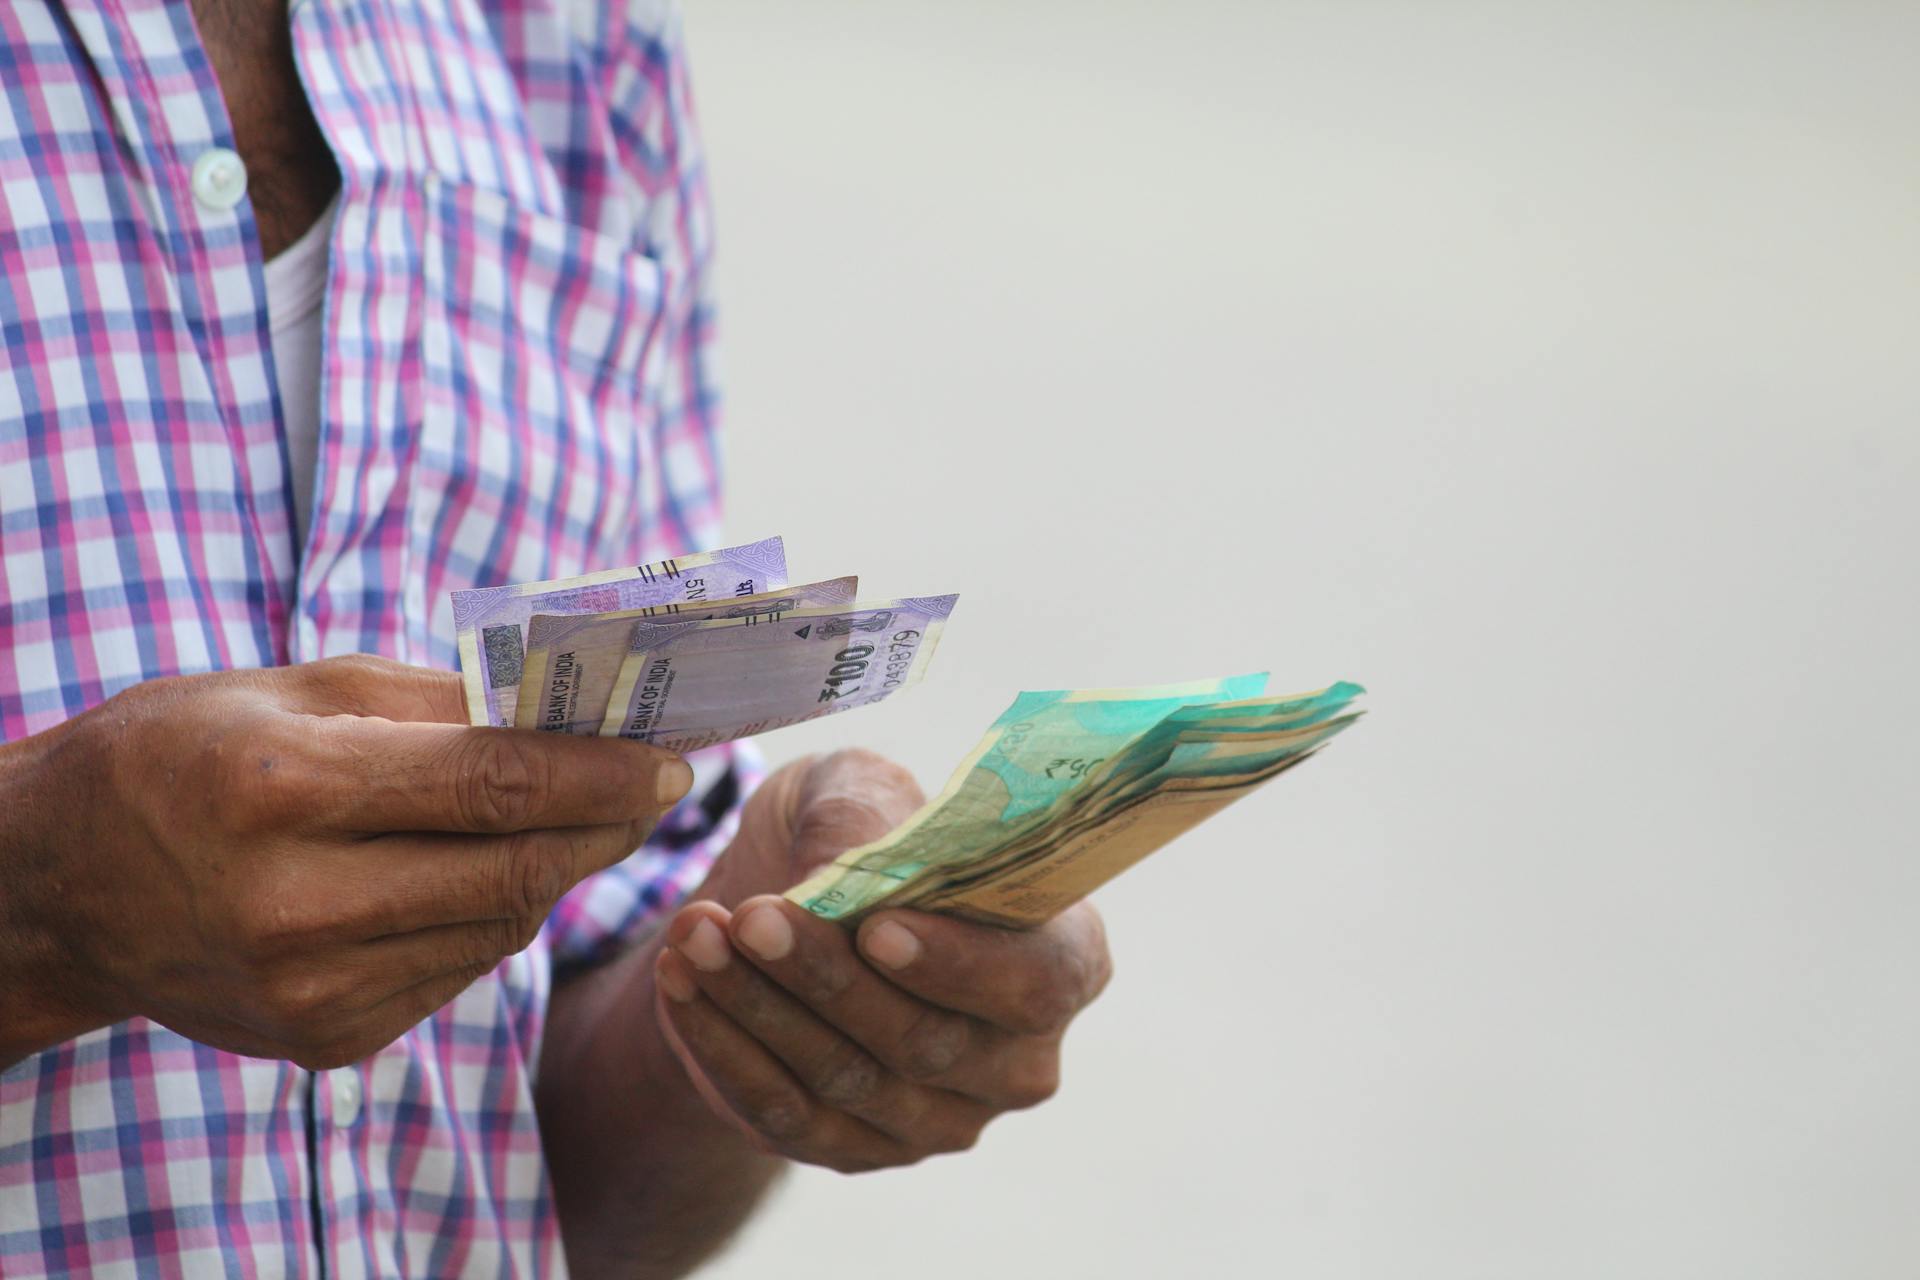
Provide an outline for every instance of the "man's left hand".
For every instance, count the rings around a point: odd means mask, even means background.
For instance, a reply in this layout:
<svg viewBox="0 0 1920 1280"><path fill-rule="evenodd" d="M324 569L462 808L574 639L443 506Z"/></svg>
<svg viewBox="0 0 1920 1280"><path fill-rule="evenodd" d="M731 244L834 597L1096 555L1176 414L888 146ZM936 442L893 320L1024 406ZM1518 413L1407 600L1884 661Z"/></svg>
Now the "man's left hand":
<svg viewBox="0 0 1920 1280"><path fill-rule="evenodd" d="M1061 1043L1068 1022L1104 988L1112 968L1099 915L1084 902L1037 930L1017 932L909 910L879 911L852 933L764 890L785 888L845 849L883 836L918 806L921 794L905 771L870 753L843 752L818 761L803 761L773 776L748 806L740 833L701 894L672 920L655 963L656 1009L664 1034L706 1101L762 1151L847 1172L910 1164L930 1155L969 1148L994 1116L1046 1100L1058 1086Z"/></svg>

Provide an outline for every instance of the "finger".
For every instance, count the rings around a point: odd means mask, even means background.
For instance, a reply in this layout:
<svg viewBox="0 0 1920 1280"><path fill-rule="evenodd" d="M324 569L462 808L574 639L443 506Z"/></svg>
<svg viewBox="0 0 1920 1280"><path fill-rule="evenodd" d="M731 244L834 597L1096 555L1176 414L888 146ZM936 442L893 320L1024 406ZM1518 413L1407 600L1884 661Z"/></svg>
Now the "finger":
<svg viewBox="0 0 1920 1280"><path fill-rule="evenodd" d="M348 1000L315 997L312 1011L297 1019L261 1007L245 1017L197 1015L192 1022L174 1022L162 1012L160 1020L199 1042L250 1056L289 1060L310 1070L329 1069L359 1061L391 1043L495 967L497 960L484 960L385 992L362 1009L354 1009ZM338 975L312 989L340 984Z"/></svg>
<svg viewBox="0 0 1920 1280"><path fill-rule="evenodd" d="M924 796L914 777L899 765L873 752L848 748L811 762L802 784L791 793L794 806L789 816L793 862L803 875L852 848L876 840L890 832L924 803Z"/></svg>
<svg viewBox="0 0 1920 1280"><path fill-rule="evenodd" d="M317 940L355 944L436 927L483 921L517 922L523 927L536 926L574 884L626 858L646 837L650 824L639 822L488 836L427 833L394 835L351 844L322 846L280 866L269 899L255 905L269 949L300 948ZM280 916L312 922L279 932L274 925Z"/></svg>
<svg viewBox="0 0 1920 1280"><path fill-rule="evenodd" d="M1013 931L928 913L906 910L883 911L862 922L857 935L858 947L880 973L907 992L938 1005L970 1015L1007 1030L1028 1035L1058 1034L1104 988L1111 975L1111 962L1100 917L1090 904L1082 903L1035 930Z"/></svg>
<svg viewBox="0 0 1920 1280"><path fill-rule="evenodd" d="M400 663L372 655L354 654L304 663L292 669L300 711L316 715L348 714L393 720L469 724L465 695L460 677L451 672Z"/></svg>
<svg viewBox="0 0 1920 1280"><path fill-rule="evenodd" d="M322 1038L316 1046L293 1060L310 1069L331 1069L361 1061L387 1046L450 1003L475 982L495 967L496 962L478 962L462 970L440 974L397 992L375 1006L362 1017L343 1026L336 1035Z"/></svg>
<svg viewBox="0 0 1920 1280"><path fill-rule="evenodd" d="M523 918L513 917L435 926L382 937L352 949L345 969L370 1010L391 996L419 984L484 965L490 968L531 945L544 923L544 916Z"/></svg>
<svg viewBox="0 0 1920 1280"><path fill-rule="evenodd" d="M918 997L880 975L856 951L848 931L778 897L765 896L743 903L731 920L731 935L741 954L768 978L899 1076L959 1093L997 1109L1021 1108L1043 1101L1057 1086L1057 1049L1051 1040L1039 1043Z"/></svg>
<svg viewBox="0 0 1920 1280"><path fill-rule="evenodd" d="M313 721L311 751L316 778L301 790L307 797L319 792L316 818L339 830L373 834L401 831L504 833L542 828L600 825L656 817L684 797L692 783L692 771L683 759L661 749L626 740L337 716Z"/></svg>
<svg viewBox="0 0 1920 1280"><path fill-rule="evenodd" d="M971 1146L995 1110L960 1094L911 1082L887 1069L867 1051L747 963L735 957L727 937L725 911L708 904L697 904L677 916L667 933L667 945L687 961L698 989L723 1013L774 1055L817 1102L844 1111L908 1146L924 1152L963 1150Z"/></svg>
<svg viewBox="0 0 1920 1280"><path fill-rule="evenodd" d="M664 947L656 960L656 985L661 994L658 1005L671 1029L676 1048L704 1093L764 1151L846 1172L856 1172L912 1162L918 1153L851 1115L814 1102L799 1081L771 1053L699 991L685 958Z"/></svg>

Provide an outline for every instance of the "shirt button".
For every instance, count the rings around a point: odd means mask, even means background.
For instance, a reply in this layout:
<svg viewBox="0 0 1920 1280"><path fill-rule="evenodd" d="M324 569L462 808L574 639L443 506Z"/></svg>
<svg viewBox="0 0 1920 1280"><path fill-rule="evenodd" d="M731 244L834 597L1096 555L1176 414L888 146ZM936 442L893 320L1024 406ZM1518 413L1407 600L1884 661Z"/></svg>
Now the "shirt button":
<svg viewBox="0 0 1920 1280"><path fill-rule="evenodd" d="M330 1083L332 1099L332 1122L337 1127L350 1127L358 1117L362 1103L362 1085L357 1071L347 1067L330 1073Z"/></svg>
<svg viewBox="0 0 1920 1280"><path fill-rule="evenodd" d="M247 184L246 168L240 156L229 148L214 148L200 155L192 166L191 187L196 200L207 209L218 212L231 211L245 195Z"/></svg>

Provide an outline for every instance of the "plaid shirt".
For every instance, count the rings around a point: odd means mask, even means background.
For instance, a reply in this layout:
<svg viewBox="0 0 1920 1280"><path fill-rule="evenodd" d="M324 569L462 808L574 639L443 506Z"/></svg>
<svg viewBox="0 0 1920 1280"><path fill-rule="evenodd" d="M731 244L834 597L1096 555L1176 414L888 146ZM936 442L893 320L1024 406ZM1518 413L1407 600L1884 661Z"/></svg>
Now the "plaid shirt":
<svg viewBox="0 0 1920 1280"><path fill-rule="evenodd" d="M448 591L637 562L716 543L719 495L705 278L710 226L676 19L668 0L295 0L290 18L298 67L343 176L326 303L321 442L312 529L296 549L258 240L249 204L197 200L194 163L234 137L186 0L5 0L0 3L0 739L30 735L147 678L367 651L441 667L455 662ZM319 1074L215 1051L138 1018L51 1049L0 1073L0 1276L554 1274L564 1269L529 1087L554 974L630 936L703 872L731 820L712 796L671 816L648 847L566 898L539 939L391 1047L351 1068Z"/></svg>

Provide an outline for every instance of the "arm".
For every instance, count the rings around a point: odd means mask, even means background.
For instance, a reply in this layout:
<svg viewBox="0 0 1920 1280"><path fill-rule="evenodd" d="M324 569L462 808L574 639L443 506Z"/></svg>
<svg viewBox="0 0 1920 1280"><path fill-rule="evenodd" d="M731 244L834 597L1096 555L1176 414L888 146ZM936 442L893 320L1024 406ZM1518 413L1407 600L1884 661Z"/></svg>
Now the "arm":
<svg viewBox="0 0 1920 1280"><path fill-rule="evenodd" d="M571 1274L584 1279L615 1274L651 1280L684 1275L713 1254L743 1224L781 1169L782 1162L759 1153L707 1106L659 1033L652 972L662 939L657 935L612 963L586 971L555 991L550 1010L535 1093L541 1132L555 1191Z"/></svg>
<svg viewBox="0 0 1920 1280"><path fill-rule="evenodd" d="M0 812L9 816L0 827L0 1071L33 1054L111 1021L105 1012L88 1016L71 996L61 937L51 925L45 899L59 885L49 884L50 848L54 825L49 781L62 769L61 743L69 736L66 724L21 741L0 746Z"/></svg>
<svg viewBox="0 0 1920 1280"><path fill-rule="evenodd" d="M396 1038L532 938L562 892L631 851L692 781L685 762L638 744L466 726L458 678L371 658L346 658L270 670L213 673L144 682L47 732L0 748L0 1066L90 1030L141 1014L211 1047L319 1068L357 1061Z"/></svg>
<svg viewBox="0 0 1920 1280"><path fill-rule="evenodd" d="M700 1074L686 1068L668 1035L671 1022L655 978L668 933L660 930L609 964L584 972L556 989L551 1001L536 1085L536 1106L571 1272L577 1276L683 1276L717 1251L748 1217L785 1164L734 1123ZM710 907L794 883L811 864L826 860L858 840L832 823L851 807L860 823L893 825L917 804L918 790L899 791L899 770L879 782L865 760L848 753L817 767L806 761L779 771L755 792L745 808L737 835L693 896Z"/></svg>
<svg viewBox="0 0 1920 1280"><path fill-rule="evenodd" d="M786 1158L849 1172L914 1163L928 1155L967 1148L993 1116L1046 1099L1057 1082L1060 1041L1069 1019L1104 987L1110 967L1097 914L1083 904L1038 930L1018 934L915 912L881 912L855 936L767 893L788 887L820 864L895 827L920 804L920 792L906 772L869 753L845 752L779 770L749 801L737 836L701 888L665 929L616 961L565 986L553 997L536 1098L570 1269L580 1276L682 1276L714 1252L750 1214Z"/></svg>

